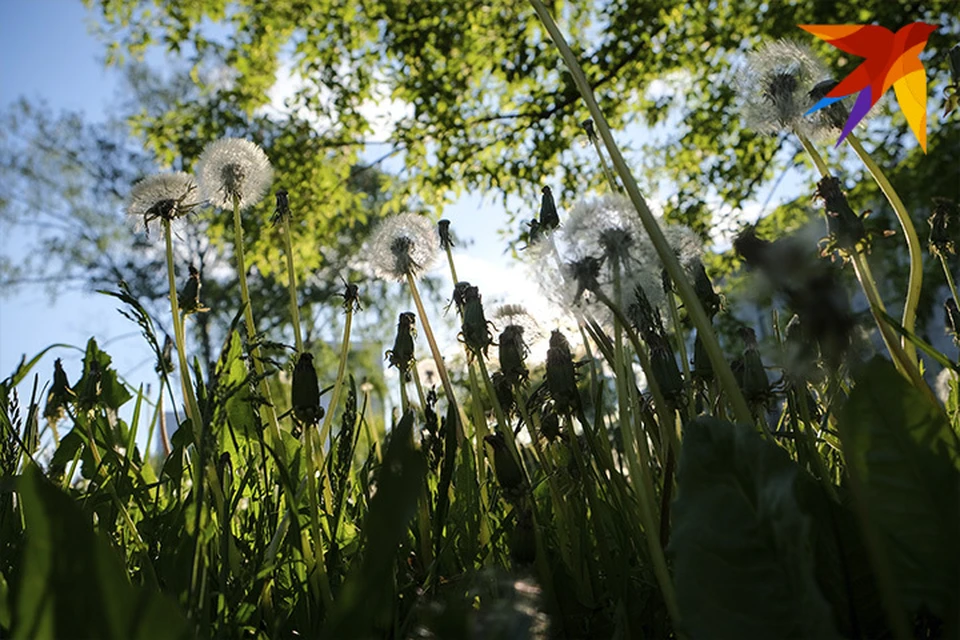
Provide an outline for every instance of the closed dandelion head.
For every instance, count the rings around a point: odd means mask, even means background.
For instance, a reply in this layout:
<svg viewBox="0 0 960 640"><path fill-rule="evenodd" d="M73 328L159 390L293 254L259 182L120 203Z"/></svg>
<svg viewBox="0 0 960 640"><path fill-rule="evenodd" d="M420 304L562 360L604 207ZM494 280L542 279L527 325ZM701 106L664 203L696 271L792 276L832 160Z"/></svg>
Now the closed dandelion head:
<svg viewBox="0 0 960 640"><path fill-rule="evenodd" d="M202 196L214 206L221 208L232 208L236 199L241 210L246 209L256 204L265 196L272 182L273 170L268 157L258 145L248 140L235 138L226 138L211 143L206 146L198 161L197 170L198 180Z"/></svg>
<svg viewBox="0 0 960 640"><path fill-rule="evenodd" d="M149 223L154 220L164 220L171 221L189 213L199 202L197 183L191 175L183 172L156 174L143 179L134 185L128 198L126 212L135 219L137 226L149 231Z"/></svg>
<svg viewBox="0 0 960 640"><path fill-rule="evenodd" d="M747 57L746 64L739 75L738 90L742 103L742 114L748 127L759 133L771 135L784 131L802 131L806 133L815 122L803 116L814 104L811 92L815 86L829 76L825 68L812 51L806 46L787 40L766 43L758 50Z"/></svg>
<svg viewBox="0 0 960 640"><path fill-rule="evenodd" d="M430 268L438 256L440 246L436 229L427 217L411 213L405 213L386 219L373 233L370 243L370 259L377 276L386 279L404 280L408 275L415 277Z"/></svg>

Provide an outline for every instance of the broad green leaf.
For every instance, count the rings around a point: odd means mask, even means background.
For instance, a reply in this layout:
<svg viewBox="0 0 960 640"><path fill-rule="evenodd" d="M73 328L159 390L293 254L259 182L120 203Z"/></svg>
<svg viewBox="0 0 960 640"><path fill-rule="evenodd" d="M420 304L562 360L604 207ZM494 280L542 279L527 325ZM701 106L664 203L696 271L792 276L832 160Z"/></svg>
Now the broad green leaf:
<svg viewBox="0 0 960 640"><path fill-rule="evenodd" d="M113 548L95 533L88 519L71 498L49 483L35 467L30 466L20 480L19 488L26 525L26 543L13 611L13 637L18 639L97 638L108 640L163 640L189 637L185 619L174 604L158 593L129 584L120 559Z"/></svg>
<svg viewBox="0 0 960 640"><path fill-rule="evenodd" d="M389 618L389 609L394 606L393 577L398 545L404 540L408 525L415 512L427 469L423 454L414 447L412 438L413 414L408 412L391 432L389 441L377 479L377 491L370 504L369 513L364 523L365 541L362 561L351 569L331 614L326 638L366 637Z"/></svg>
<svg viewBox="0 0 960 640"><path fill-rule="evenodd" d="M829 607L815 582L809 518L800 510L795 494L799 468L780 447L761 439L754 430L710 418L700 418L685 428L678 475L679 493L674 508L674 525L669 547L684 630L691 638L805 638L823 640L837 637Z"/></svg>
<svg viewBox="0 0 960 640"><path fill-rule="evenodd" d="M944 620L955 619L960 596L960 554L957 543L960 532L960 481L957 440L942 409L899 375L890 363L876 357L864 369L841 414L840 425L847 464L854 465L862 480L871 521L887 538L886 548L904 604L910 612L918 612L924 605Z"/></svg>

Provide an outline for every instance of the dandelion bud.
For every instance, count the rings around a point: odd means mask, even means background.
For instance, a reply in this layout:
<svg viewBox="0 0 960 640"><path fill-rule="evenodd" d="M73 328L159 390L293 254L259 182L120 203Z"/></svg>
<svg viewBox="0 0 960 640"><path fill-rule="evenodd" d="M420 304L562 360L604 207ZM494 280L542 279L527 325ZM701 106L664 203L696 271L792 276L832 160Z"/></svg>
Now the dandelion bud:
<svg viewBox="0 0 960 640"><path fill-rule="evenodd" d="M324 411L320 404L320 390L317 375L313 363L313 356L308 353L300 353L293 372L291 395L291 405L294 416L302 424L308 426L315 426L324 417Z"/></svg>
<svg viewBox="0 0 960 640"><path fill-rule="evenodd" d="M593 120L588 118L589 119L584 120L581 124L587 136L592 140L597 137L597 132L596 132Z"/></svg>
<svg viewBox="0 0 960 640"><path fill-rule="evenodd" d="M543 230L539 221L536 218L529 220L528 225L529 229L526 233L526 242L528 247L537 243L543 238Z"/></svg>
<svg viewBox="0 0 960 640"><path fill-rule="evenodd" d="M849 252L854 252L864 239L866 234L862 219L852 210L842 189L838 178L831 176L826 176L819 181L814 197L823 201L827 218L828 233L831 239L839 248Z"/></svg>
<svg viewBox="0 0 960 640"><path fill-rule="evenodd" d="M462 329L459 336L472 354L486 357L488 348L493 339L490 330L490 325L485 317L480 294L478 288L467 283L457 283L465 285L458 294L455 290L455 298L459 297L458 305L462 314Z"/></svg>
<svg viewBox="0 0 960 640"><path fill-rule="evenodd" d="M169 335L165 335L164 341L159 358L159 359L155 365L155 372L163 374L168 374L174 372L174 365L172 356L173 342Z"/></svg>
<svg viewBox="0 0 960 640"><path fill-rule="evenodd" d="M559 216L550 187L544 186L542 189L542 195L539 222L540 228L545 231L550 231L559 227L560 223Z"/></svg>
<svg viewBox="0 0 960 640"><path fill-rule="evenodd" d="M485 437L484 441L492 447L494 455L493 459L496 478L507 499L514 502L523 496L524 478L523 473L517 462L512 456L502 433L497 432Z"/></svg>
<svg viewBox="0 0 960 640"><path fill-rule="evenodd" d="M232 208L236 202L241 211L259 203L267 192L273 179L273 170L269 160L261 147L251 141L235 138L226 138L207 144L200 156L197 166L198 180L202 197L213 206L221 208Z"/></svg>
<svg viewBox="0 0 960 640"><path fill-rule="evenodd" d="M393 349L386 352L386 356L391 366L396 367L400 371L402 380L406 380L408 372L414 363L414 340L416 333L415 327L416 317L412 312L402 312L399 316L397 332Z"/></svg>
<svg viewBox="0 0 960 640"><path fill-rule="evenodd" d="M506 415L511 416L516 406L516 401L513 392L513 385L511 380L501 372L496 372L491 375L491 380L498 402Z"/></svg>
<svg viewBox="0 0 960 640"><path fill-rule="evenodd" d="M960 312L954 299L949 297L945 303L947 333L953 337L954 343L960 346Z"/></svg>
<svg viewBox="0 0 960 640"><path fill-rule="evenodd" d="M373 233L370 243L370 259L378 276L385 279L405 280L409 276L417 276L431 267L439 252L439 237L436 229L425 216L409 213L405 213L386 219Z"/></svg>
<svg viewBox="0 0 960 640"><path fill-rule="evenodd" d="M443 219L438 222L438 229L440 248L445 251L455 246L454 242L451 235L450 226L451 222L447 219Z"/></svg>
<svg viewBox="0 0 960 640"><path fill-rule="evenodd" d="M289 204L288 195L288 191L283 188L279 188L275 194L276 204L273 220L274 224L280 223L284 220L289 220L292 216Z"/></svg>
<svg viewBox="0 0 960 640"><path fill-rule="evenodd" d="M932 254L945 259L948 254L954 254L956 250L958 230L960 230L960 210L954 202L945 198L935 198L933 211L928 221L931 228L929 238L929 249Z"/></svg>
<svg viewBox="0 0 960 640"><path fill-rule="evenodd" d="M591 256L587 256L566 265L566 274L576 285L576 290L574 296L574 301L577 302L585 291L595 292L601 288L598 280L601 273L603 262L603 258Z"/></svg>
<svg viewBox="0 0 960 640"><path fill-rule="evenodd" d="M149 233L149 223L157 219L171 221L187 214L198 204L198 193L197 184L192 175L182 172L159 174L147 177L135 184L131 190L126 208L127 214L137 219L137 224L142 224L144 229Z"/></svg>
<svg viewBox="0 0 960 640"><path fill-rule="evenodd" d="M702 263L698 260L696 264L693 268L693 278L694 290L709 318L713 318L720 310L722 305L722 300L721 295L717 294L709 277Z"/></svg>
<svg viewBox="0 0 960 640"><path fill-rule="evenodd" d="M69 384L65 371L62 367L61 359L55 359L53 381L51 387L47 395L47 400L43 414L49 423L54 424L58 423L65 415L65 408L68 402L72 401L75 395Z"/></svg>
<svg viewBox="0 0 960 640"><path fill-rule="evenodd" d="M345 311L350 312L361 310L359 289L358 285L344 282L344 292L341 294L343 298L343 307Z"/></svg>
<svg viewBox="0 0 960 640"><path fill-rule="evenodd" d="M743 326L739 333L744 342L745 346L742 356L742 386L745 397L748 403L755 407L766 404L771 395L770 382L760 356L755 333L752 329Z"/></svg>
<svg viewBox="0 0 960 640"><path fill-rule="evenodd" d="M188 281L179 295L179 304L181 312L185 315L209 311L209 308L204 307L199 298L201 283L201 279L199 271L192 265L190 265Z"/></svg>
<svg viewBox="0 0 960 640"><path fill-rule="evenodd" d="M516 384L528 380L528 370L525 364L525 360L528 353L528 348L523 339L523 327L516 325L508 325L501 333L498 339L498 352L501 371L509 383Z"/></svg>
<svg viewBox="0 0 960 640"><path fill-rule="evenodd" d="M568 341L559 330L554 330L550 336L546 365L546 385L551 398L553 399L556 411L562 415L570 415L580 409L580 399L576 379L576 373L572 355Z"/></svg>
<svg viewBox="0 0 960 640"><path fill-rule="evenodd" d="M540 416L540 434L549 441L552 442L561 437L560 424L560 418L554 409L553 405L546 405L543 409Z"/></svg>
<svg viewBox="0 0 960 640"><path fill-rule="evenodd" d="M696 379L705 382L711 382L714 378L714 373L709 355L697 331L694 344L694 354L692 363L693 367L692 376Z"/></svg>

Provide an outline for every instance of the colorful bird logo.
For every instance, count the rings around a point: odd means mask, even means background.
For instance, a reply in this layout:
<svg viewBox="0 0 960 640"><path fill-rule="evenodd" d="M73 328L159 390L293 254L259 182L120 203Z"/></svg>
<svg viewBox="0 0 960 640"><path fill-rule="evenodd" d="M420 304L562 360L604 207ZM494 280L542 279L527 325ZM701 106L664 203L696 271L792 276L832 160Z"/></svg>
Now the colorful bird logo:
<svg viewBox="0 0 960 640"><path fill-rule="evenodd" d="M938 27L922 22L915 22L901 28L895 33L884 27L873 25L798 25L803 29L822 39L841 50L866 59L808 111L807 115L855 93L860 92L839 139L838 146L892 85L899 104L922 149L926 152L926 106L927 96L925 71L919 57L930 35Z"/></svg>

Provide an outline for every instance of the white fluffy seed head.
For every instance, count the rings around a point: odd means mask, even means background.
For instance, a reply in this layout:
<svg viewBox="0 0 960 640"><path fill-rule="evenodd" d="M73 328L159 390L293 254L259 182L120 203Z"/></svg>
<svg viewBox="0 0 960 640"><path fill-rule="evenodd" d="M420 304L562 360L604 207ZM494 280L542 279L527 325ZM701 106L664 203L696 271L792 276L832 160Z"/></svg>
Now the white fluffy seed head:
<svg viewBox="0 0 960 640"><path fill-rule="evenodd" d="M571 268L574 263L583 265L592 259L595 266L599 260L600 269L596 276L596 281L603 294L625 311L633 301L635 288L641 286L653 306L660 307L665 301L661 275L662 265L652 244L630 200L617 194L610 194L602 197L581 201L573 207L564 225L534 251L535 269L545 295L553 302L562 308L578 307L587 311L602 324L612 324L613 313L593 295L582 291L583 284L574 276L578 269ZM615 267L619 272L620 284L618 297L615 284Z"/></svg>
<svg viewBox="0 0 960 640"><path fill-rule="evenodd" d="M200 201L197 184L192 175L182 172L150 175L136 183L132 188L126 204L126 212L134 219L136 227L148 230L150 221L164 219L172 221L189 213Z"/></svg>
<svg viewBox="0 0 960 640"><path fill-rule="evenodd" d="M523 329L524 342L531 343L544 338L544 331L535 317L522 304L508 303L496 307L489 318L498 331L502 331L508 326L518 326Z"/></svg>
<svg viewBox="0 0 960 640"><path fill-rule="evenodd" d="M685 270L689 271L701 260L703 253L703 245L701 237L688 226L677 224L668 224L661 227L667 242L673 249L681 265Z"/></svg>
<svg viewBox="0 0 960 640"><path fill-rule="evenodd" d="M225 138L208 144L200 156L197 166L197 176L202 197L212 205L221 208L233 208L234 198L238 199L240 210L246 209L260 202L267 192L273 179L273 171L270 161L262 149L256 144L248 140L235 138Z"/></svg>
<svg viewBox="0 0 960 640"><path fill-rule="evenodd" d="M789 40L780 40L766 44L747 56L746 63L738 75L737 88L742 104L742 114L746 125L759 133L773 135L783 131L798 131L808 134L823 123L823 117L810 118L804 115L815 103L810 93L815 86L829 77L829 73L809 47Z"/></svg>
<svg viewBox="0 0 960 640"><path fill-rule="evenodd" d="M412 213L405 213L388 218L381 223L373 233L369 245L369 259L377 276L385 279L404 280L408 274L416 277L433 265L440 251L439 240L435 224L425 216Z"/></svg>

